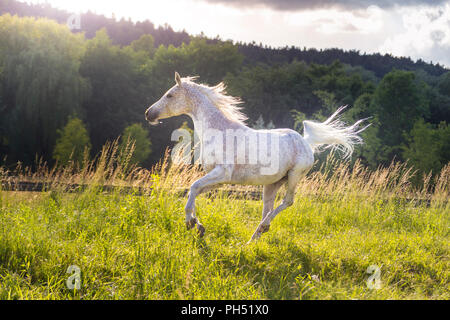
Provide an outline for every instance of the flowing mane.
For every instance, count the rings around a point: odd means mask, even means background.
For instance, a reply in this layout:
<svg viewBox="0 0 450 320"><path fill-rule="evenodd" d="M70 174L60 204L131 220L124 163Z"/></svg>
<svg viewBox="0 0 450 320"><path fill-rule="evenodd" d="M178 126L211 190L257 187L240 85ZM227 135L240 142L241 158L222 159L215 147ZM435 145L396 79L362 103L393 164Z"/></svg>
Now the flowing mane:
<svg viewBox="0 0 450 320"><path fill-rule="evenodd" d="M230 120L245 124L245 122L248 118L242 111L242 107L239 106L243 103L240 98L234 97L227 95L226 90L226 85L222 82L215 86L211 87L204 84L199 84L195 82L197 77L187 77L182 79L182 81L192 84L208 97L211 101L224 115L224 116Z"/></svg>

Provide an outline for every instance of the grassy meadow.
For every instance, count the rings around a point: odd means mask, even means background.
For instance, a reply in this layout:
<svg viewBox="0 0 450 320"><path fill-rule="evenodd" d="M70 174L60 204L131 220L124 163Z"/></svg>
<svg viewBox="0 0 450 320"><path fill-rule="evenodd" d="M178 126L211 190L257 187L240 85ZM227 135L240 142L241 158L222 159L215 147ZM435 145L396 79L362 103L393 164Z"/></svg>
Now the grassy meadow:
<svg viewBox="0 0 450 320"><path fill-rule="evenodd" d="M110 145L95 162L86 162L79 168L51 169L39 164L33 171L20 167L11 171L0 169L0 178L51 182L51 187L42 192L18 192L4 186L0 191L0 299L450 299L449 222L450 214L449 195L450 165L446 166L434 181L426 177L424 188L414 188L408 181L413 173L404 165L396 164L370 172L358 163L351 165L331 161L321 170L314 170L300 183L294 205L276 217L269 232L256 242L246 245L261 218L262 201L228 194L222 191L200 196L197 201L197 214L206 229L205 237L199 238L194 230L187 231L184 222L184 206L187 199L173 191L185 188L202 173L195 167L169 166L166 160L150 171L128 166L126 157L119 155ZM71 275L66 270L74 264L81 269L81 289L70 290L65 282ZM367 281L371 275L366 271L371 264L380 267L380 289L369 288ZM66 183L87 184L88 188L77 192L67 192ZM139 192L123 192L123 186L141 187ZM102 185L116 185L117 190L104 192Z"/></svg>

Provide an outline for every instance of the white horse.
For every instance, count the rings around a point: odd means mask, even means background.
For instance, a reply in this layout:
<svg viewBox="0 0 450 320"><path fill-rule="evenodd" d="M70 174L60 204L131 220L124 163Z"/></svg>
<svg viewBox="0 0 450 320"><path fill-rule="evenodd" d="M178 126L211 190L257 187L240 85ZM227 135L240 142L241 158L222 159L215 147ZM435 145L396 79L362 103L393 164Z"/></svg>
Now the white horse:
<svg viewBox="0 0 450 320"><path fill-rule="evenodd" d="M241 113L239 105L241 101L225 94L225 85L221 83L213 87L195 83L193 77L181 78L179 74L175 73L176 84L164 94L162 98L146 110L145 117L149 123L155 125L162 119L184 114L188 115L192 118L196 133L200 139L201 161L207 174L192 184L185 209L187 229L191 229L196 225L201 237L206 230L199 222L195 214L195 200L198 195L222 184L242 184L263 185L263 202L262 219L250 241L257 239L265 232L269 230L270 224L277 214L293 204L296 187L299 181L313 167L314 151L325 145L342 150L347 158L353 153L353 145L363 143L358 134L367 127L357 130L363 119L348 127L336 117L344 108L339 108L329 119L322 123L304 121L304 137L294 130L289 129L255 130L246 126L244 122L247 118ZM287 187L287 192L281 204L274 209L274 204L277 192L284 183Z"/></svg>

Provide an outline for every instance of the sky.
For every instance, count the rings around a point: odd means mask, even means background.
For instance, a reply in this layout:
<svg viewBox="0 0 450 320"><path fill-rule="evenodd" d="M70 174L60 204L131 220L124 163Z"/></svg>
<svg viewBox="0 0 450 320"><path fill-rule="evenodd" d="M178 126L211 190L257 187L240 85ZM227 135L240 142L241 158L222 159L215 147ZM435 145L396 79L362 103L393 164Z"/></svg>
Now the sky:
<svg viewBox="0 0 450 320"><path fill-rule="evenodd" d="M253 41L274 47L292 46L313 48L341 48L347 50L353 49L369 53L377 52L409 57L415 60L420 58L428 62L439 63L450 69L450 0L317 0L165 0L161 1L147 0L46 0L27 0L36 3L49 2L52 6L76 13L91 11L111 17L113 12L117 18L130 18L134 21L150 20L157 26L167 23L176 31L186 30L190 34L196 35L202 32L206 35L212 37L219 35L221 39L248 42Z"/></svg>

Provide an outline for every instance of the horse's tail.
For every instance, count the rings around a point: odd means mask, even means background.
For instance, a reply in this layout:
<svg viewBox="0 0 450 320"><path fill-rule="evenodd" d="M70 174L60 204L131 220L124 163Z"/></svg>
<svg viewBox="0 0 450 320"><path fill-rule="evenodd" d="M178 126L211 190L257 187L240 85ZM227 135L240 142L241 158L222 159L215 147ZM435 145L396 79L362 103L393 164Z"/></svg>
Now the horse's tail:
<svg viewBox="0 0 450 320"><path fill-rule="evenodd" d="M338 116L347 106L342 106L335 113L324 122L320 123L312 121L303 121L304 127L304 138L315 152L324 148L329 148L338 149L344 153L344 158L350 157L353 152L354 145L363 143L362 139L358 134L365 130L370 124L359 130L359 127L363 121L368 119L361 119L351 126L348 126L340 120Z"/></svg>

